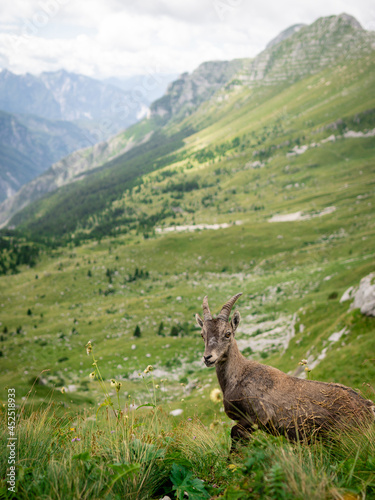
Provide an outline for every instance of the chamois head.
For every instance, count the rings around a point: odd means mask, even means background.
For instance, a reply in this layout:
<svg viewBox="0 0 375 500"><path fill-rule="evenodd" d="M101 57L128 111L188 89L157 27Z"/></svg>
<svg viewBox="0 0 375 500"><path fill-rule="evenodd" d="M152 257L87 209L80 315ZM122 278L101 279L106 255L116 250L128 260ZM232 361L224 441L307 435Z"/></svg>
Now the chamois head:
<svg viewBox="0 0 375 500"><path fill-rule="evenodd" d="M222 308L219 315L214 320L209 309L207 295L203 300L203 311L204 315L203 319L196 313L197 324L202 328L201 334L205 342L204 363L209 367L215 365L217 362L224 361L229 348L233 341L234 335L240 321L240 313L236 310L230 322L229 317L232 308L237 299L243 294L239 293L231 298Z"/></svg>

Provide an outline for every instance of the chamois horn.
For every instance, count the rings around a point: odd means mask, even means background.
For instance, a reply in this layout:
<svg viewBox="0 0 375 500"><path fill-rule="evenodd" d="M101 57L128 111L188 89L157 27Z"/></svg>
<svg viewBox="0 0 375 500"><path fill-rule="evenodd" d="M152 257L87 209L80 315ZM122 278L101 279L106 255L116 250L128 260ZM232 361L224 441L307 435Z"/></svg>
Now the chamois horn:
<svg viewBox="0 0 375 500"><path fill-rule="evenodd" d="M239 293L235 295L234 295L222 308L219 315L218 314L217 319L221 319L227 321L228 321L231 310L233 306L237 300L242 294L243 293Z"/></svg>
<svg viewBox="0 0 375 500"><path fill-rule="evenodd" d="M203 300L203 305L204 321L213 320L212 315L209 308L208 302L208 298L206 295Z"/></svg>

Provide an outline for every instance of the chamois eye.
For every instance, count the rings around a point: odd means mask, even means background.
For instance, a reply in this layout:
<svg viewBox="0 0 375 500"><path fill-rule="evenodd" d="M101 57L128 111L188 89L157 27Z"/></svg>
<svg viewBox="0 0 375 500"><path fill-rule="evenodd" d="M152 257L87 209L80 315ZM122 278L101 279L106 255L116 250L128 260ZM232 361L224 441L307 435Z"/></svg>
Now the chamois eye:
<svg viewBox="0 0 375 500"><path fill-rule="evenodd" d="M231 331L230 333L229 331L225 333L225 338L229 338L231 335Z"/></svg>

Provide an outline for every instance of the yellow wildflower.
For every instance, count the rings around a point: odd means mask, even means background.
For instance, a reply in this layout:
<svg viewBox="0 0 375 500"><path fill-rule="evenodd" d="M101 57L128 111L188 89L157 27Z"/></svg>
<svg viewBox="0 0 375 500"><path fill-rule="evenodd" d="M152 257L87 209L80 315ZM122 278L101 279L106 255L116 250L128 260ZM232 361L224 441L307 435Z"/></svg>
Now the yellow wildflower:
<svg viewBox="0 0 375 500"><path fill-rule="evenodd" d="M215 403L219 403L222 401L222 397L220 389L216 388L211 391L210 396L211 401L212 401Z"/></svg>

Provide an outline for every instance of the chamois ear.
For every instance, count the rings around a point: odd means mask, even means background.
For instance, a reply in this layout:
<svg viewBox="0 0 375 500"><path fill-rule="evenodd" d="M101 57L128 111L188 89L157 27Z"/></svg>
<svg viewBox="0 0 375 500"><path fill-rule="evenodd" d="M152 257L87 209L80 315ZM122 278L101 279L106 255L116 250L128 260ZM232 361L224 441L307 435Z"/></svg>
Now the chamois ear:
<svg viewBox="0 0 375 500"><path fill-rule="evenodd" d="M200 314L196 314L195 316L197 324L198 324L198 326L202 328L203 326L203 319L198 315Z"/></svg>
<svg viewBox="0 0 375 500"><path fill-rule="evenodd" d="M234 333L240 322L241 318L240 314L238 310L236 310L231 320L231 323L233 330Z"/></svg>

